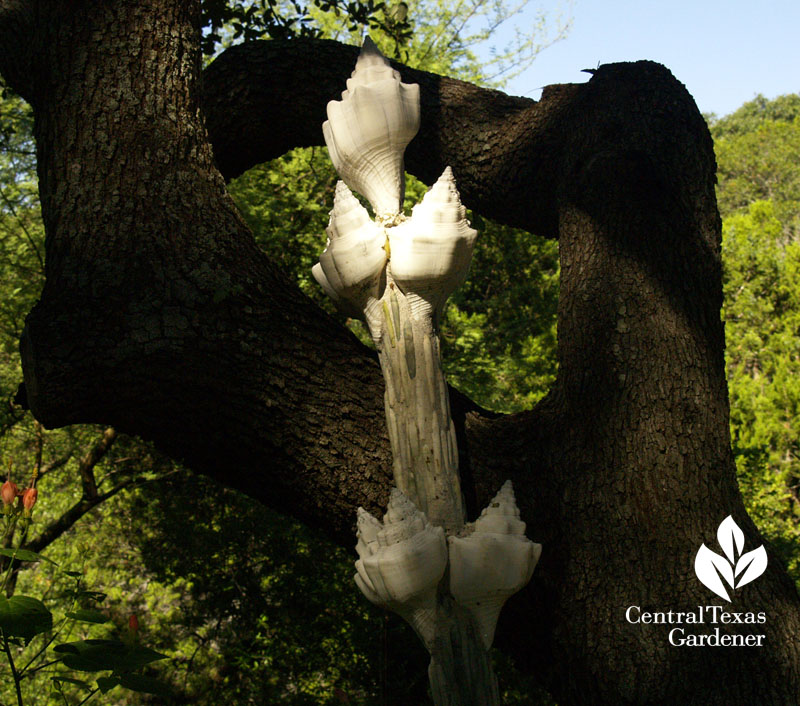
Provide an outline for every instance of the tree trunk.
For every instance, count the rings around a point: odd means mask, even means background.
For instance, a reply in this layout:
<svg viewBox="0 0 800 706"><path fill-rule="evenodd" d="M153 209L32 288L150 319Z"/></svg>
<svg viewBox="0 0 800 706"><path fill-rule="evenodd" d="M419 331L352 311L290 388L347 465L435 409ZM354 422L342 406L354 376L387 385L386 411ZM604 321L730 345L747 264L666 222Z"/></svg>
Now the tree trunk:
<svg viewBox="0 0 800 706"><path fill-rule="evenodd" d="M666 638L671 625L628 623L626 609L687 611L721 602L694 577L693 558L701 543L714 544L717 525L729 513L744 530L750 550L763 542L743 509L734 477L724 373L718 214L715 206L713 149L706 126L685 88L657 63L603 65L586 85L548 87L538 103L401 67L404 82L417 81L422 89L422 130L407 153L407 168L429 182L451 164L465 204L490 217L560 239L559 377L549 395L531 412L504 418L487 415L453 392L452 401L469 516L510 476L531 538L545 546L532 584L504 609L496 641L545 682L560 704L795 704L800 690L798 595L773 553L765 574L739 591L727 611L766 613L764 625L719 625L727 632L766 634L761 648L672 647ZM1 0L0 5L0 71L11 86L34 104L42 202L47 235L47 284L28 321L21 345L28 401L41 423L101 422L152 440L187 464L352 543L356 505L374 512L385 505L391 481L391 457L383 420L383 384L375 357L329 320L258 251L225 191L201 116L198 3L169 0L93 3L47 0ZM228 177L293 145L321 142L321 113L352 69L355 50L332 43L262 43L230 50L208 68L204 102L218 163Z"/></svg>

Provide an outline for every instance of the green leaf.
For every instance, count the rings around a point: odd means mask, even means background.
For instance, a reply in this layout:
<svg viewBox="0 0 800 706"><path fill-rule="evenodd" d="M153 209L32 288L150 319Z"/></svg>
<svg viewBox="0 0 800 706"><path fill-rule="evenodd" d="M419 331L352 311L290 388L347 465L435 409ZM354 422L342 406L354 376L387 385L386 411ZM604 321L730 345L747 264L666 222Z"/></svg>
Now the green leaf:
<svg viewBox="0 0 800 706"><path fill-rule="evenodd" d="M55 682L58 687L62 683L67 683L75 685L80 687L88 691L93 690L90 684L84 681L77 679L69 677L63 676L51 676L51 681Z"/></svg>
<svg viewBox="0 0 800 706"><path fill-rule="evenodd" d="M46 557L35 552L23 549L5 548L0 548L0 555L12 557L20 561L38 561L42 560L47 561L57 566L57 563Z"/></svg>
<svg viewBox="0 0 800 706"><path fill-rule="evenodd" d="M39 599L25 596L13 596L10 600L0 595L0 626L7 637L20 637L28 641L36 635L52 629L52 614Z"/></svg>
<svg viewBox="0 0 800 706"><path fill-rule="evenodd" d="M168 658L162 654L138 644L129 645L117 640L91 639L57 645L53 650L61 655L60 659L64 665L71 669L88 672L110 670L117 672L125 672L132 671L152 662Z"/></svg>
<svg viewBox="0 0 800 706"><path fill-rule="evenodd" d="M122 674L120 685L135 692L154 694L166 697L171 696L171 691L168 685L156 679L137 674Z"/></svg>
<svg viewBox="0 0 800 706"><path fill-rule="evenodd" d="M66 592L66 595L73 597L80 600L89 600L98 603L103 601L106 597L106 593L83 589L79 587L70 591Z"/></svg>
<svg viewBox="0 0 800 706"><path fill-rule="evenodd" d="M104 694L121 684L121 680L119 676L111 676L109 677L101 677L97 679L97 685L100 690Z"/></svg>
<svg viewBox="0 0 800 706"><path fill-rule="evenodd" d="M101 612L93 609L79 609L79 610L72 612L66 614L66 617L81 622L94 623L98 624L102 623L109 622L110 618Z"/></svg>

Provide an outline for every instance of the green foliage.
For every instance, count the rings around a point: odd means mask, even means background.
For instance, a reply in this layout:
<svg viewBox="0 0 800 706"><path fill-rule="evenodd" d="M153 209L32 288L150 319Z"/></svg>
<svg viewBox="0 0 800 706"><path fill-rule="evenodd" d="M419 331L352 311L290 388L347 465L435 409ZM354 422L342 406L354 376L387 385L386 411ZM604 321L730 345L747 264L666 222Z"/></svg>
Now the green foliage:
<svg viewBox="0 0 800 706"><path fill-rule="evenodd" d="M166 684L137 672L152 662L165 659L164 655L140 644L135 630L130 630L122 640L113 638L113 632L104 638L88 637L91 630L109 622L108 616L93 607L86 607L87 603L94 605L104 599L105 595L85 588L81 572L61 571L56 563L34 552L15 546L5 546L0 555L8 557L0 586L0 641L11 679L0 684L0 698L13 698L4 691L13 692L17 706L40 703L43 692L40 681L47 678L59 703L69 704L72 697L79 698L82 705L99 692L104 693L117 686L135 692L168 694ZM48 598L49 590L38 588L42 598L20 594L5 596L13 593L16 562L37 562L44 559L71 586L64 594L61 608L68 606L58 621L43 599ZM15 501L12 493L11 500L3 499L3 543L7 545L13 540L18 524L23 526L20 543L24 541L28 526L42 508L38 505L34 508ZM82 624L88 626L82 639L56 643L62 635L69 635ZM97 676L95 685L72 675L76 672L109 673Z"/></svg>
<svg viewBox="0 0 800 706"><path fill-rule="evenodd" d="M3 288L0 298L0 431L15 424L18 415L11 404L21 378L17 342L22 329L25 314L33 305L44 282L43 251L44 232L38 202L38 189L35 170L35 150L32 139L32 113L29 106L18 98L11 96L0 101L0 282Z"/></svg>
<svg viewBox="0 0 800 706"><path fill-rule="evenodd" d="M762 534L771 544L786 565L789 572L796 582L800 584L800 514L798 507L798 499L791 483L770 465L767 452L763 447L749 447L733 444L737 460L738 481L748 512Z"/></svg>
<svg viewBox="0 0 800 706"><path fill-rule="evenodd" d="M715 142L721 139L756 132L765 124L772 122L791 122L800 115L800 94L788 94L769 100L760 94L754 99L746 103L730 115L720 118L712 117L710 129Z"/></svg>
<svg viewBox="0 0 800 706"><path fill-rule="evenodd" d="M523 26L520 21L523 14L530 6L530 0L524 0L512 6L493 0L468 0L456 3L445 0L413 0L407 4L408 42L402 42L390 31L375 32L373 37L384 54L420 69L454 77L481 85L499 87L528 67L542 50L566 36L570 29L571 18L558 13L554 18L540 11L528 26ZM508 29L504 35L511 38L502 46L491 45L501 27ZM350 35L349 42L359 43L359 36ZM479 48L490 46L489 58Z"/></svg>
<svg viewBox="0 0 800 706"><path fill-rule="evenodd" d="M151 629L171 638L178 678L192 703L248 703L339 704L336 692L344 693L352 704L370 704L381 680L380 662L364 656L380 652L384 630L382 613L372 610L352 588L353 565L349 552L333 545L320 534L258 506L236 492L221 488L202 478L181 474L165 479L147 493L138 493L135 504L130 508L132 533L127 537L142 560L141 571L165 584L176 582L179 589L165 621L148 610ZM391 686L400 703L418 703L419 685L405 675ZM417 653L414 636L402 624L393 626L412 655Z"/></svg>
<svg viewBox="0 0 800 706"><path fill-rule="evenodd" d="M797 167L800 162L800 116L790 121L765 121L752 131L719 138L715 144L719 167L718 172L719 187L718 198L721 213L725 216L756 201L772 201L776 215L789 233L796 232L799 224L796 216L800 210L800 171Z"/></svg>
<svg viewBox="0 0 800 706"><path fill-rule="evenodd" d="M800 584L800 507L797 490L800 485L800 302L800 168L800 96L790 94L769 102L760 97L712 126L719 165L718 199L723 217L724 317L726 324L726 355L731 411L731 430L741 489L750 514L781 555L795 580Z"/></svg>
<svg viewBox="0 0 800 706"><path fill-rule="evenodd" d="M385 11L385 3L372 0L315 0L309 5L293 0L202 0L202 23L204 30L201 47L204 54L212 55L225 40L234 41L241 39L248 41L261 38L284 39L321 37L324 33L313 15L329 14L339 18L354 33L365 27L390 33L400 40L409 37L407 24L396 11Z"/></svg>
<svg viewBox="0 0 800 706"><path fill-rule="evenodd" d="M455 294L445 313L442 329L443 362L449 381L487 409L511 412L529 408L545 394L556 377L556 314L558 299L558 243L473 216L480 232L468 280Z"/></svg>

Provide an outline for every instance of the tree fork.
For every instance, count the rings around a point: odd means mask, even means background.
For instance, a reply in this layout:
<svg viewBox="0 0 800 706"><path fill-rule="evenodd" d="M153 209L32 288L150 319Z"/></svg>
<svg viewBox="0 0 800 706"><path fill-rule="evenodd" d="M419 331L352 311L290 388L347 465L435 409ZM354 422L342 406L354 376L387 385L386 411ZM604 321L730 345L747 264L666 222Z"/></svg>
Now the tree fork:
<svg viewBox="0 0 800 706"><path fill-rule="evenodd" d="M440 77L420 81L423 104L421 142L407 153L407 169L429 181L452 163L465 204L497 219L560 239L559 377L549 395L533 411L499 420L464 404L453 405L460 456L470 461L464 490L470 512L485 504L504 477L511 477L531 534L547 548L530 587L509 602L501 618L496 642L547 685L560 704L744 703L795 704L800 685L798 594L772 552L766 573L740 591L735 611L766 611L765 646L744 653L731 649L672 648L663 625L628 625L623 617L627 605L682 610L714 600L692 573L694 551L712 538L721 519L731 513L753 548L763 542L743 509L736 485L729 438L720 307L719 223L715 202L713 145L698 110L682 85L657 63L602 65L587 84L547 88L540 102L515 99ZM99 421L153 440L189 465L324 529L349 545L356 504L374 511L385 504L391 480L389 443L383 429L382 379L375 358L313 306L257 250L223 190L200 117L197 4L166 0L96 5L17 0L0 4L0 72L35 107L43 213L47 230L47 285L27 324L22 346L29 403L44 425ZM306 60L282 61L281 46L259 43L224 53L208 70L204 99L210 131L228 175L248 166L246 135L236 127L257 117L241 86L260 94L291 71L313 65L318 81L335 72L337 88L349 73L355 49L331 45L330 52L349 57L344 71L328 61L314 63L317 44L299 44L291 50ZM303 144L300 125L322 122L312 112L287 132L286 144ZM291 111L291 101L275 92L266 104ZM246 62L250 52L269 56L261 69ZM294 91L313 90L316 81L293 80ZM333 93L311 97L319 114ZM229 83L213 83L213 66ZM478 144L482 159L467 170ZM226 109L232 129L222 136Z"/></svg>

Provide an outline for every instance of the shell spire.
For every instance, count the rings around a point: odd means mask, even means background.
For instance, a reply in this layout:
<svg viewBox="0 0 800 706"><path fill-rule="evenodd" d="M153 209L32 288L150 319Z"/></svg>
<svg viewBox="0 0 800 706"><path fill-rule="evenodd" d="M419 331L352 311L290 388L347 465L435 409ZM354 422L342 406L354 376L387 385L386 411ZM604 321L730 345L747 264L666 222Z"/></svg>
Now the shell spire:
<svg viewBox="0 0 800 706"><path fill-rule="evenodd" d="M461 203L452 170L448 165L437 181L413 209L411 218L389 230L392 275L400 288L411 299L412 313L419 315L421 309L440 313L447 298L467 277L477 232L471 228L466 218L466 209Z"/></svg>
<svg viewBox="0 0 800 706"><path fill-rule="evenodd" d="M511 482L507 481L475 522L473 534L465 537L449 537L450 577L450 591L457 602L467 608L474 618L486 650L491 646L499 613L507 599L526 585L530 579L540 556L542 547L524 537L525 523L520 520Z"/></svg>
<svg viewBox="0 0 800 706"><path fill-rule="evenodd" d="M355 582L370 601L398 613L413 627L426 645L431 643L434 633L437 587L444 574L447 563L447 547L443 529L430 524L425 515L396 487L392 491L383 524L362 508L358 509L358 538Z"/></svg>
<svg viewBox="0 0 800 706"><path fill-rule="evenodd" d="M330 297L349 315L361 318L369 300L380 298L383 286L386 261L386 236L383 229L369 218L369 214L344 183L339 181L336 188L333 208L330 213L330 220L326 231L328 238L326 247L319 259L319 263L312 268L312 274Z"/></svg>
<svg viewBox="0 0 800 706"><path fill-rule="evenodd" d="M404 193L405 178L403 157L405 148L418 131L420 122L419 85L401 83L399 72L393 69L371 39L366 38L355 67L340 101L330 101L327 106L328 120L323 123L323 132L332 162L342 180L353 189L366 197L379 217L393 217L401 212Z"/></svg>

